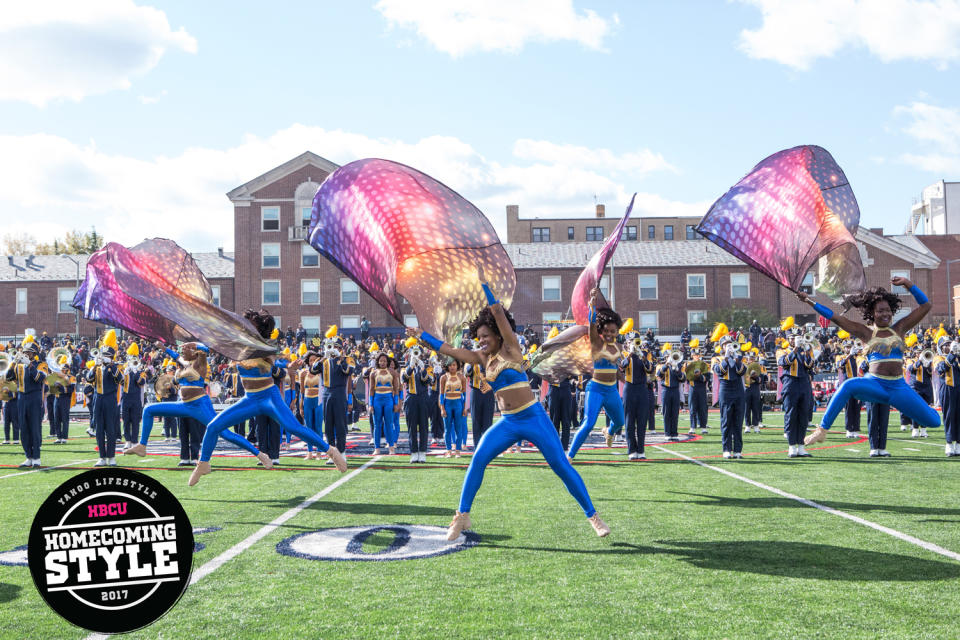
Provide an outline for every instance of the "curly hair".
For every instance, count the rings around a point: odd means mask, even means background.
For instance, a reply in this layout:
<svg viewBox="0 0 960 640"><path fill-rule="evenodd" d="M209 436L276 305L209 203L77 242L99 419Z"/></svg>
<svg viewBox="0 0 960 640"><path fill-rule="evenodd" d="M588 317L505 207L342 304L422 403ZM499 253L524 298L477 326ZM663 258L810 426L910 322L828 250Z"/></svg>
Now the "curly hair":
<svg viewBox="0 0 960 640"><path fill-rule="evenodd" d="M877 303L883 300L887 302L893 314L896 314L901 305L900 297L882 287L876 287L850 297L847 300L852 306L860 309L862 317L866 323L871 324L875 323L874 311Z"/></svg>
<svg viewBox="0 0 960 640"><path fill-rule="evenodd" d="M478 336L479 327L485 326L495 335L503 339L503 337L497 325L495 317L489 307L484 307L473 321L469 324L469 333L471 338L476 339ZM509 311L502 309L510 325L512 331L516 333L516 323Z"/></svg>
<svg viewBox="0 0 960 640"><path fill-rule="evenodd" d="M607 307L597 309L595 324L598 332L602 332L604 327L613 322L618 330L623 323L620 315L611 308Z"/></svg>
<svg viewBox="0 0 960 640"><path fill-rule="evenodd" d="M381 358L384 358L388 361L384 367L388 369L391 357L385 352L381 352L375 357L374 362L377 368L379 368L379 362Z"/></svg>
<svg viewBox="0 0 960 640"><path fill-rule="evenodd" d="M248 309L244 314L244 318L250 321L254 326L261 337L268 341L275 327L275 321L272 315L265 309L262 308L258 310Z"/></svg>

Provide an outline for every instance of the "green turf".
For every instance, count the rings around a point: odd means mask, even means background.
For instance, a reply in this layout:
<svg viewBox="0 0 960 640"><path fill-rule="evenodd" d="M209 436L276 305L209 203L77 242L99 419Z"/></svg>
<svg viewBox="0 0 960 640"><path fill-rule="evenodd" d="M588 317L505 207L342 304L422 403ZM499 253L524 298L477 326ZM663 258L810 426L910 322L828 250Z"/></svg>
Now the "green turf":
<svg viewBox="0 0 960 640"><path fill-rule="evenodd" d="M506 455L489 468L471 513L480 546L457 553L425 559L390 562L319 562L277 554L275 544L293 534L329 527L402 523L446 526L455 508L468 459L432 459L428 466L409 466L407 455L381 459L193 586L169 615L131 638L459 638L463 637L604 638L958 638L956 615L960 586L960 563L882 533L703 468L651 447L646 462L627 462L623 449L582 451L577 464L598 509L613 531L609 538L597 539L578 507L538 454ZM812 451L813 459L789 460L780 429L745 435L745 452L773 452L736 461L710 457L719 454L718 415L711 414L711 433L698 442L665 445L709 464L960 552L960 512L954 487L960 460L944 458L941 429L926 440L913 440L899 431L896 414L891 416L890 459L870 459L868 443ZM214 459L214 465L251 467L249 471L217 470L192 489L185 485L190 470L148 470L173 490L197 527L223 527L196 539L208 546L195 555L195 569L343 476L314 462L290 462L280 471L253 470L251 459ZM83 638L86 634L53 614L38 596L26 567L0 567L0 638ZM57 484L82 470L83 465L0 479L0 551L24 544L35 508ZM58 447L44 446L44 464L59 464L92 458L90 439ZM0 446L0 464L15 464L23 458L19 448ZM149 457L131 467L171 467L176 458ZM377 534L364 543L367 553L385 547L393 537ZM827 445L847 444L842 432L830 435ZM781 414L766 414L768 424L780 422ZM354 469L368 458L350 458Z"/></svg>

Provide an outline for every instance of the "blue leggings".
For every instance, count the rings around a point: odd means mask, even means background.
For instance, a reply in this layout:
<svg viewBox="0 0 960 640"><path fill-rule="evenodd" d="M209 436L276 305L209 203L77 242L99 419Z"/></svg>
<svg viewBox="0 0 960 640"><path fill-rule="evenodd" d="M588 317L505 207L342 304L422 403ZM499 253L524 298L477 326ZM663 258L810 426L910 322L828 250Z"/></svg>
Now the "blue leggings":
<svg viewBox="0 0 960 640"><path fill-rule="evenodd" d="M869 374L859 378L851 378L843 382L828 404L820 426L825 429L829 429L838 415L844 408L851 397L855 397L866 402L891 405L924 427L939 427L941 423L939 414L926 404L919 394L909 387L903 378L892 380L878 378Z"/></svg>
<svg viewBox="0 0 960 640"><path fill-rule="evenodd" d="M506 414L484 433L474 452L464 480L459 507L461 513L469 512L476 494L480 487L486 466L498 455L520 439L530 440L539 449L551 468L560 478L589 518L596 513L583 480L566 457L555 429L542 405L535 403L529 407L515 414Z"/></svg>
<svg viewBox="0 0 960 640"><path fill-rule="evenodd" d="M605 411L610 420L609 433L613 434L619 431L625 423L623 404L618 392L618 384L607 385L591 380L586 387L584 413L583 420L571 443L568 455L573 458L593 428L598 418L601 407Z"/></svg>
<svg viewBox="0 0 960 640"><path fill-rule="evenodd" d="M457 451L461 451L466 442L467 432L467 424L466 419L463 415L464 403L462 396L460 399L443 399L443 405L446 416L444 420L445 430L445 439L446 449L450 450L455 443Z"/></svg>
<svg viewBox="0 0 960 640"><path fill-rule="evenodd" d="M316 434L318 438L323 439L323 419L322 406L319 397L305 397L303 401L303 410L305 426ZM313 445L307 440L308 453L313 451Z"/></svg>
<svg viewBox="0 0 960 640"><path fill-rule="evenodd" d="M394 428L394 395L391 393L379 393L373 396L372 406L372 436L374 440L374 446L379 448L382 436L386 438L388 446L395 446L398 434Z"/></svg>
<svg viewBox="0 0 960 640"><path fill-rule="evenodd" d="M217 439L221 434L228 440L229 427L259 415L266 415L282 426L288 432L296 435L302 440L317 447L320 451L326 452L330 446L317 434L300 424L286 405L276 385L272 385L266 389L259 391L247 392L245 396L222 412L208 424L201 446L200 461L207 462L211 458Z"/></svg>
<svg viewBox="0 0 960 640"><path fill-rule="evenodd" d="M148 404L143 410L140 440L140 444L147 445L154 422L154 417L166 417L191 418L206 426L215 418L216 414L209 396L203 395L194 400L187 402L161 402ZM235 432L229 432L223 436L229 442L246 450L256 456L259 452L255 446Z"/></svg>

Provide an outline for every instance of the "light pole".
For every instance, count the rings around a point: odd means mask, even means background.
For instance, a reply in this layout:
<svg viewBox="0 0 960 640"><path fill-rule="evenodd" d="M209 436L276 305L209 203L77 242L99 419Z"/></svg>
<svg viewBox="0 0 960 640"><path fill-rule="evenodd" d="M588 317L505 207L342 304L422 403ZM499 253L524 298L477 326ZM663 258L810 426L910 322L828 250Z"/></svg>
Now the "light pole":
<svg viewBox="0 0 960 640"><path fill-rule="evenodd" d="M80 261L67 254L60 254L60 257L65 257L75 264L76 268L75 296L79 288ZM74 310L75 320L75 332L74 339L79 340L79 310L75 308ZM57 312L59 317L59 299L58 302L58 307Z"/></svg>
<svg viewBox="0 0 960 640"><path fill-rule="evenodd" d="M950 264L956 262L960 262L960 258L949 260L946 261L947 287L948 301L948 322L951 327L953 326L953 310L954 302L953 297L952 282L950 276Z"/></svg>

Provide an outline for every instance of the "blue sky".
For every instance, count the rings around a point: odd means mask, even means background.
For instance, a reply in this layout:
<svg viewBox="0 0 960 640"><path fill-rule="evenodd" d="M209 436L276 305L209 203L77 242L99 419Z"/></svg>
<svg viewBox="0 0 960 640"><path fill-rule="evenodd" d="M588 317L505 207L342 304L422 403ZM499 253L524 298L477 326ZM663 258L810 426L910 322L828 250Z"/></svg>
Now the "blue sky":
<svg viewBox="0 0 960 640"><path fill-rule="evenodd" d="M899 0L676 2L601 2L590 0L373 0L369 2L141 2L106 0L72 3L58 0L5 10L0 25L0 186L0 219L5 233L29 233L44 241L71 228L95 226L110 239L129 244L147 236L169 236L193 251L232 246L232 208L223 193L307 149L342 164L364 156L388 157L424 170L479 205L502 231L506 204L520 204L521 215L590 215L595 197L616 212L638 190L638 214L703 214L711 203L767 154L799 144L818 144L831 151L849 178L861 207L861 224L902 232L913 197L934 180L960 180L960 3Z"/></svg>

